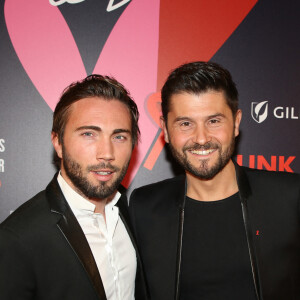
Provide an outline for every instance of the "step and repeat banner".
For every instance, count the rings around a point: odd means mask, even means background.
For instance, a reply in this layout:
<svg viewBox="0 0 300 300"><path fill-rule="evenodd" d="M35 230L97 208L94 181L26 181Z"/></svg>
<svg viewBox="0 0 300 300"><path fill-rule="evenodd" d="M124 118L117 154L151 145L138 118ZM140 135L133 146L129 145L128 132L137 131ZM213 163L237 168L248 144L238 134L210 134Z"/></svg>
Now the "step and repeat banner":
<svg viewBox="0 0 300 300"><path fill-rule="evenodd" d="M296 0L209 0L29 0L2 0L0 20L0 74L0 223L21 204L46 187L56 171L52 163L53 151L50 139L53 110L63 89L68 85L93 73L113 76L129 89L139 108L140 116L141 141L134 153L129 172L123 182L130 192L136 187L170 177L182 172L174 162L163 142L158 120L160 115L160 90L170 70L186 62L198 60L211 60L221 64L231 72L239 90L243 116L236 157L238 164L253 168L300 173L300 122L299 118L300 72L300 2Z"/></svg>

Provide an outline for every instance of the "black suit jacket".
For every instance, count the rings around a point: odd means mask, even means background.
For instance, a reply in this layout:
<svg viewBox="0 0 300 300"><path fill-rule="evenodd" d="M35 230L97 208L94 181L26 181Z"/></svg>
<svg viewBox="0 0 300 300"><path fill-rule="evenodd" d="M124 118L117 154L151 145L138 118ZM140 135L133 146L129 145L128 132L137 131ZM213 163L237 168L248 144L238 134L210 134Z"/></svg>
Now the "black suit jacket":
<svg viewBox="0 0 300 300"><path fill-rule="evenodd" d="M236 170L243 216L254 280L257 291L257 299L270 300L300 300L300 175L261 171L236 166ZM180 278L180 243L182 236L184 197L185 199L185 177L181 176L137 189L132 193L130 201L130 212L132 216L132 222L143 263L151 299L160 300L174 300L178 293Z"/></svg>
<svg viewBox="0 0 300 300"><path fill-rule="evenodd" d="M25 203L4 221L0 226L0 300L48 299L55 300L61 299L80 300L106 300L103 284L93 256L85 236L77 220L65 199L57 182L56 175L47 188ZM123 222L135 247L135 243L130 230L130 224L128 219L127 202L126 196L122 195L118 202L119 212ZM138 275L139 280L136 284L136 299L147 299L142 275ZM139 256L137 250L138 268L137 272L141 272L141 268Z"/></svg>

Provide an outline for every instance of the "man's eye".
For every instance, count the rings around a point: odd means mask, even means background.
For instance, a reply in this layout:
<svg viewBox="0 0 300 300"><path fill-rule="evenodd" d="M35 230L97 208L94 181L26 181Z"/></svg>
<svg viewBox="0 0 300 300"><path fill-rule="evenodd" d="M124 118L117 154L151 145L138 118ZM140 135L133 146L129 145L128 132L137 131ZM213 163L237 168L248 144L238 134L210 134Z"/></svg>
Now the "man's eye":
<svg viewBox="0 0 300 300"><path fill-rule="evenodd" d="M189 127L191 125L190 122L186 121L184 123L183 121L180 125L180 126L185 127Z"/></svg>
<svg viewBox="0 0 300 300"><path fill-rule="evenodd" d="M85 132L81 134L84 136L92 137L93 135L93 133L91 132Z"/></svg>
<svg viewBox="0 0 300 300"><path fill-rule="evenodd" d="M213 119L209 120L209 123L213 125L216 124L218 124L220 121L217 119Z"/></svg>
<svg viewBox="0 0 300 300"><path fill-rule="evenodd" d="M126 137L121 135L118 135L114 137L114 139L119 140L126 140Z"/></svg>

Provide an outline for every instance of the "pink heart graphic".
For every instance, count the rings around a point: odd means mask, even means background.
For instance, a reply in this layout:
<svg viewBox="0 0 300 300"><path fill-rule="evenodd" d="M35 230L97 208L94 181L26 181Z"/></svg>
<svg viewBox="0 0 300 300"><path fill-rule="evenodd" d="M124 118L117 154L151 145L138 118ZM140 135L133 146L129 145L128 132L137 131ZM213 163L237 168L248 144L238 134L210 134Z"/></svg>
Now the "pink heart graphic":
<svg viewBox="0 0 300 300"><path fill-rule="evenodd" d="M49 106L53 110L63 89L72 82L84 78L86 73L77 45L69 28L58 8L51 5L47 1L35 0L26 1L18 0L6 0L4 9L7 28L16 53L26 72L40 94ZM142 134L141 142L134 153L129 172L123 182L126 187L130 184L142 162L156 134L158 127L152 122L144 108L144 102L148 95L156 90L157 76L159 17L159 0L138 0L130 3L115 25L105 45L94 68L94 73L97 73L114 76L128 88L136 101L140 112L140 127Z"/></svg>

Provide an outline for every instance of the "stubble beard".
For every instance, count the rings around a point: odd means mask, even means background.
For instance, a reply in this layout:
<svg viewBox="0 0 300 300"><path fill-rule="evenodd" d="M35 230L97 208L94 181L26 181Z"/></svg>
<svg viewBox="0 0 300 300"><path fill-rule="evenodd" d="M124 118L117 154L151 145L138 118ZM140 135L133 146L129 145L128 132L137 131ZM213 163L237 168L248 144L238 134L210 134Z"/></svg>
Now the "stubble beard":
<svg viewBox="0 0 300 300"><path fill-rule="evenodd" d="M87 176L84 176L82 166L72 158L67 152L63 145L62 156L62 161L66 174L69 178L79 194L83 196L88 199L100 200L105 199L110 196L114 194L117 190L122 181L126 174L129 164L129 160L120 170L120 168L113 166L109 163L101 163L97 165L91 165L86 168L87 173L93 171L101 169L108 169L115 172L120 172L118 176L109 186L107 182L103 182L99 181L99 183L95 185L88 180Z"/></svg>
<svg viewBox="0 0 300 300"><path fill-rule="evenodd" d="M223 152L220 144L209 142L204 145L196 144L189 146L184 147L181 152L174 148L170 141L169 146L172 154L177 162L181 165L186 172L190 173L196 177L203 180L209 180L216 176L229 162L233 154L235 147L235 139L234 134L230 144ZM209 159L201 159L198 166L193 165L188 159L187 152L191 150L206 150L208 149L216 149L219 154L218 158L215 164L209 167Z"/></svg>

